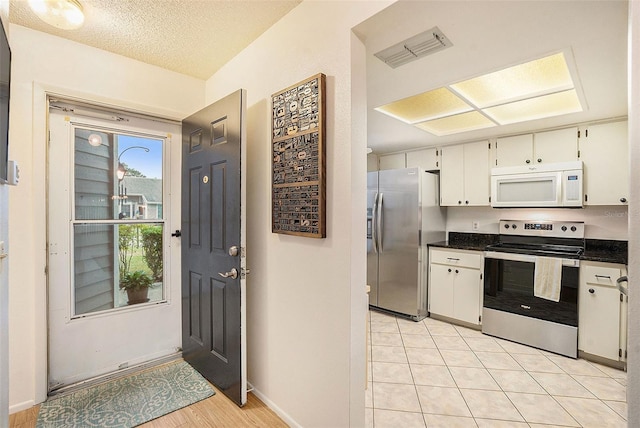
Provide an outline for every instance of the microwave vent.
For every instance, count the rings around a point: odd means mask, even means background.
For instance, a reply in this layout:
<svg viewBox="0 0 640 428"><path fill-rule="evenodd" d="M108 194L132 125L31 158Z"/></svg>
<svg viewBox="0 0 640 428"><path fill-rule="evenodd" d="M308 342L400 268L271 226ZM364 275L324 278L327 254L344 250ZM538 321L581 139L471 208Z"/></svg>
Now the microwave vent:
<svg viewBox="0 0 640 428"><path fill-rule="evenodd" d="M395 68L452 46L450 40L436 27L435 27L405 40L374 54L379 59L391 67Z"/></svg>

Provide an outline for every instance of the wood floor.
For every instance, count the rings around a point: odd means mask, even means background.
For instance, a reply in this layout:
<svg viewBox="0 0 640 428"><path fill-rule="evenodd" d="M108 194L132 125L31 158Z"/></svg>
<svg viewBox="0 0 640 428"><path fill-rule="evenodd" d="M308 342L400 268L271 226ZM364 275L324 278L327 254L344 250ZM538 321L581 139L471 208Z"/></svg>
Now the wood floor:
<svg viewBox="0 0 640 428"><path fill-rule="evenodd" d="M289 427L279 417L260 400L251 393L248 394L248 401L244 407L240 408L214 387L216 394L213 396L187 407L183 408L142 425L140 427L151 428L206 427ZM10 415L9 422L9 428L28 428L36 426L39 405L30 409Z"/></svg>

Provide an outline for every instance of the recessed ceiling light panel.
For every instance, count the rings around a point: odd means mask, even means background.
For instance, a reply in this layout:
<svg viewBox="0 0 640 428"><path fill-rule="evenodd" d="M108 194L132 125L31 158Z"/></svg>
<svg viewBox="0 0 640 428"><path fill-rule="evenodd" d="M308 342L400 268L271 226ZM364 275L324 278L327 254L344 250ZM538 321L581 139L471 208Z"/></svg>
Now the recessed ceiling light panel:
<svg viewBox="0 0 640 428"><path fill-rule="evenodd" d="M485 113L500 124L503 125L539 119L573 113L582 111L582 107L575 89L501 105L491 108L483 109Z"/></svg>
<svg viewBox="0 0 640 428"><path fill-rule="evenodd" d="M415 126L421 129L431 133L437 136L442 136L497 126L495 123L477 111L472 111L465 113L446 117L416 124Z"/></svg>
<svg viewBox="0 0 640 428"><path fill-rule="evenodd" d="M451 85L449 86L479 108L483 108L517 100L551 93L574 88L573 81L563 53L556 54L514 66Z"/></svg>
<svg viewBox="0 0 640 428"><path fill-rule="evenodd" d="M473 108L456 95L446 88L440 88L426 92L375 108L376 110L405 122L411 124L441 117L460 113L472 110Z"/></svg>

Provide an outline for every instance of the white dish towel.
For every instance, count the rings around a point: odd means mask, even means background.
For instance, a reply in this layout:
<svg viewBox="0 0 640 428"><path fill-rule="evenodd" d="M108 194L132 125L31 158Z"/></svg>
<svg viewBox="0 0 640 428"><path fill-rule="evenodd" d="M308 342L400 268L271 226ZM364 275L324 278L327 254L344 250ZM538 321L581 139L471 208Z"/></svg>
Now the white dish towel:
<svg viewBox="0 0 640 428"><path fill-rule="evenodd" d="M534 296L556 302L558 302L560 298L562 270L562 259L558 258L540 257L536 257L534 277Z"/></svg>

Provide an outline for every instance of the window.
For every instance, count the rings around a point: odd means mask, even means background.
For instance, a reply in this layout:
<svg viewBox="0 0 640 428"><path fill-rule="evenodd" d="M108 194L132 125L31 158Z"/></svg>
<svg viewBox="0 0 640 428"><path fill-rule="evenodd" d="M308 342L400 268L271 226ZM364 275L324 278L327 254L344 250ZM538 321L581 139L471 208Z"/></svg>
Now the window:
<svg viewBox="0 0 640 428"><path fill-rule="evenodd" d="M74 126L74 201L71 218L73 233L73 315L77 316L149 301L159 301L164 299L163 267L164 263L164 244L163 239L165 222L162 216L163 192L163 157L165 141L161 139L127 134ZM137 296L129 291L140 291L147 295Z"/></svg>

